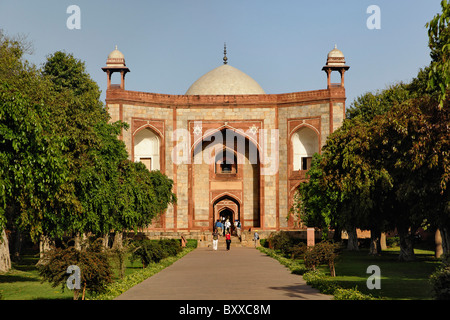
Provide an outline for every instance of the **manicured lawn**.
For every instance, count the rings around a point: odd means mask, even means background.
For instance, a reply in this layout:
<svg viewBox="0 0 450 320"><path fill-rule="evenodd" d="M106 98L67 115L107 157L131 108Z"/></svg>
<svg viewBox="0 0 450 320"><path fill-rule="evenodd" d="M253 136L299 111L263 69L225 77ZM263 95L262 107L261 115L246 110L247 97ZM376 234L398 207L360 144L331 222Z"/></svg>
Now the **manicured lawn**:
<svg viewBox="0 0 450 320"><path fill-rule="evenodd" d="M440 264L439 260L434 258L434 251L427 249L415 249L415 252L417 260L412 262L402 262L398 261L399 247L386 250L379 256L373 256L368 254L368 249L361 249L357 252L344 250L336 262L336 277L331 279L328 266L322 265L317 268L327 275L326 281L330 281L337 284L340 288L352 289L357 288L361 293L385 300L433 300L429 278ZM295 271L305 270L304 265L304 261L300 259L293 260L283 257L282 253L266 248L260 248L261 251L271 256L287 267L293 272L299 274L304 273ZM381 289L368 289L367 282L372 273L367 273L367 268L372 265L376 265L380 268L381 276Z"/></svg>
<svg viewBox="0 0 450 320"><path fill-rule="evenodd" d="M12 270L5 274L0 274L0 293L4 300L25 300L48 299L73 299L73 292L69 290L64 290L64 293L59 287L54 288L48 283L42 283L35 265L38 260L38 257L35 252L29 251L24 254L20 263L12 263L13 267Z"/></svg>
<svg viewBox="0 0 450 320"><path fill-rule="evenodd" d="M53 288L48 282L41 283L41 278L35 265L38 260L38 256L36 252L28 251L22 255L22 259L20 263L13 263L13 269L9 272L5 274L0 274L0 294L4 300L35 300L39 299L52 300L68 300L73 299L73 292L65 287L64 293L60 287ZM127 260L125 272L125 276L137 271L142 270L142 264L138 261L131 263ZM116 269L114 268L116 279L118 278Z"/></svg>
<svg viewBox="0 0 450 320"><path fill-rule="evenodd" d="M336 280L340 286L347 288L353 288L357 286L358 290L366 294L370 294L376 297L380 297L388 299L404 299L423 300L432 299L431 288L429 281L429 277L439 265L439 261L434 258L434 251L416 249L415 253L417 257L417 261L411 262L398 262L398 256L399 252L398 248L385 250L381 256L374 256L368 255L368 250L363 249L358 252L344 252L336 266ZM367 269L369 265L375 265L379 266L381 273L381 289L376 289L368 290L366 282L371 273L366 273Z"/></svg>

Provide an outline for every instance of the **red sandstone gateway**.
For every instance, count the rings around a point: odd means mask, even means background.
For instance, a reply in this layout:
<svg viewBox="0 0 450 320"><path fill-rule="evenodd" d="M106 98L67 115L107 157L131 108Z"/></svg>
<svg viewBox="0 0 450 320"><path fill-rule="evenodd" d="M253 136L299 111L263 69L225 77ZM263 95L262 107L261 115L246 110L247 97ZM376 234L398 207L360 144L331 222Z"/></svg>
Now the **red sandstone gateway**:
<svg viewBox="0 0 450 320"><path fill-rule="evenodd" d="M257 228L262 239L266 233L279 230L303 230L306 238L306 227L289 214L293 197L299 184L307 179L306 173L310 167L313 154L320 153L328 135L341 126L345 116L345 101L344 74L348 70L343 53L335 47L328 55L326 65L321 69L327 73L327 89L277 94L266 94L256 81L241 71L229 65L225 50L224 64L207 73L192 84L185 94L173 95L125 90L125 76L130 70L126 67L124 55L116 48L108 57L106 67L102 68L107 74L106 104L112 121L122 120L130 125L130 130L123 131L120 137L126 145L131 159L143 162L149 170L159 170L174 180L174 192L178 199L177 204L171 207L145 231L149 237L177 237L183 235L200 240L200 244L209 242L215 221L222 218L229 219L233 226L235 219L241 222L242 242L252 241L251 230ZM111 75L116 72L121 74L120 85L111 84ZM341 83L331 83L331 75L334 70L341 75Z"/></svg>

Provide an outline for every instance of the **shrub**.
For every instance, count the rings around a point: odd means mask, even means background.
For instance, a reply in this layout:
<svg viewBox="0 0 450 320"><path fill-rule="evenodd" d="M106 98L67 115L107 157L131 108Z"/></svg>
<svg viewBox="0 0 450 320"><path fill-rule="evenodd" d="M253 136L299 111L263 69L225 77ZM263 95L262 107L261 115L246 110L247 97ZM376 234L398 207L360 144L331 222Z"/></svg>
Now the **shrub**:
<svg viewBox="0 0 450 320"><path fill-rule="evenodd" d="M335 300L375 300L371 295L366 295L358 291L356 287L352 289L346 289L339 287L335 281L331 280L322 272L315 270L317 271L310 271L304 274L303 278L308 284L317 289L322 293L326 294L333 295Z"/></svg>
<svg viewBox="0 0 450 320"><path fill-rule="evenodd" d="M112 272L109 264L107 255L101 244L101 241L96 241L82 250L78 250L73 247L59 248L54 248L45 252L44 256L38 266L39 274L43 279L42 281L48 281L54 287L61 285L62 290L64 291L69 275L67 272L69 266L74 265L80 267L80 284L83 290L82 299L84 300L86 290L97 293L104 291L107 285L112 282ZM78 300L79 296L80 290L74 289L74 300Z"/></svg>
<svg viewBox="0 0 450 320"><path fill-rule="evenodd" d="M132 254L130 259L132 262L139 259L142 263L144 268L153 262L158 262L163 259L170 256L175 256L182 250L180 241L175 239L154 240L144 239L135 242L132 250Z"/></svg>
<svg viewBox="0 0 450 320"><path fill-rule="evenodd" d="M303 275L307 272L309 271L306 267L302 266L295 266L291 268L291 272L292 274Z"/></svg>
<svg viewBox="0 0 450 320"><path fill-rule="evenodd" d="M296 259L303 258L307 250L307 246L304 242L294 245L288 249L288 253L290 254L291 259Z"/></svg>
<svg viewBox="0 0 450 320"><path fill-rule="evenodd" d="M159 242L162 248L167 254L167 256L174 256L178 254L178 253L182 251L180 240L176 239L164 239L162 240L158 240L161 242Z"/></svg>
<svg viewBox="0 0 450 320"><path fill-rule="evenodd" d="M195 239L187 239L186 248L195 248L193 249L197 248L198 244L198 241Z"/></svg>
<svg viewBox="0 0 450 320"><path fill-rule="evenodd" d="M317 270L313 271L310 271L303 274L303 278L307 283L309 285L319 290L321 293L333 295L335 290L338 288L337 284L332 280L328 280L326 275L323 273Z"/></svg>
<svg viewBox="0 0 450 320"><path fill-rule="evenodd" d="M450 300L450 263L444 260L442 264L430 277L430 281L432 285L433 289L433 295L435 299L440 300Z"/></svg>
<svg viewBox="0 0 450 320"><path fill-rule="evenodd" d="M280 231L275 233L271 233L267 240L261 239L260 243L262 247L269 248L280 252L286 256L292 259L297 259L302 258L306 250L306 243L302 242L298 239L294 239L288 232L284 231Z"/></svg>
<svg viewBox="0 0 450 320"><path fill-rule="evenodd" d="M333 243L326 241L317 243L314 247L308 247L304 255L305 266L310 269L315 270L316 267L321 264L327 264L329 267L331 276L334 277L335 275L335 261L339 254L342 246L338 243Z"/></svg>
<svg viewBox="0 0 450 320"><path fill-rule="evenodd" d="M282 251L280 252L287 253L292 244L291 240L289 236L286 232L282 231L274 233L271 233L268 239L269 245L272 249Z"/></svg>
<svg viewBox="0 0 450 320"><path fill-rule="evenodd" d="M400 238L397 236L393 236L395 237L387 237L386 240L386 245L389 247L395 247L400 245Z"/></svg>
<svg viewBox="0 0 450 320"><path fill-rule="evenodd" d="M335 290L333 295L335 300L374 300L373 296L367 295L366 295L357 290L356 286L355 288L351 289L338 288Z"/></svg>
<svg viewBox="0 0 450 320"><path fill-rule="evenodd" d="M265 248L269 248L269 243L268 239L260 239L260 245Z"/></svg>

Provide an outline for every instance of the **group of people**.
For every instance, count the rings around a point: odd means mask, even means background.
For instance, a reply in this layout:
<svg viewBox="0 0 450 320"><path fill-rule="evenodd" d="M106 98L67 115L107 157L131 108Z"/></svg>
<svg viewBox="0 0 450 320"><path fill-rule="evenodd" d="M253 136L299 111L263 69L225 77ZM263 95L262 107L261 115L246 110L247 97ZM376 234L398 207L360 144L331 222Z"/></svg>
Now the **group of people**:
<svg viewBox="0 0 450 320"><path fill-rule="evenodd" d="M215 223L212 235L213 237L213 250L217 250L219 237L221 235L225 236L226 242L226 246L228 252L230 250L231 242L231 233L235 231L239 239L241 239L241 224L239 220L234 221L234 229L229 219L224 219L223 223L219 218ZM257 242L259 239L259 235L256 231L254 234L255 248Z"/></svg>
<svg viewBox="0 0 450 320"><path fill-rule="evenodd" d="M222 217L222 219L217 219L217 220L214 226L215 229L218 229L218 232L223 234L221 235L226 236L226 232L230 232L231 234L235 233L240 239L241 229L241 224L239 220L236 220L232 226L232 224L228 218Z"/></svg>
<svg viewBox="0 0 450 320"><path fill-rule="evenodd" d="M214 226L213 237L213 249L217 251L219 236L220 234L224 236L225 236L226 241L227 251L230 250L231 240L231 233L235 231L237 236L240 238L241 234L241 225L239 220L234 221L234 226L233 226L228 218L222 217L222 222L219 218L216 222Z"/></svg>
<svg viewBox="0 0 450 320"><path fill-rule="evenodd" d="M213 235L213 250L217 250L218 246L218 242L220 234L218 228L215 228L212 235ZM230 250L231 240L231 235L230 231L227 231L225 234L226 239L227 251Z"/></svg>

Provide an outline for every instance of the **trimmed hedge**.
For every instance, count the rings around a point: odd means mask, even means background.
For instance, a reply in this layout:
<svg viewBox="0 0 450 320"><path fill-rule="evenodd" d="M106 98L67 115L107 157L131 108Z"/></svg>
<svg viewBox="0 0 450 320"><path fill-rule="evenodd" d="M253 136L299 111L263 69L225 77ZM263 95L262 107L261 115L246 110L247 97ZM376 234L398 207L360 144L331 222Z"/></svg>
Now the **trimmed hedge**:
<svg viewBox="0 0 450 320"><path fill-rule="evenodd" d="M186 248L193 248L193 249L197 248L198 244L198 240L194 239L187 239Z"/></svg>
<svg viewBox="0 0 450 320"><path fill-rule="evenodd" d="M262 252L271 257L275 259L285 266L294 274L302 275L304 273L308 271L305 266L301 263L299 263L291 259L289 259L276 253L274 250L263 247L258 247L257 249Z"/></svg>
<svg viewBox="0 0 450 320"><path fill-rule="evenodd" d="M142 263L144 267L148 265L153 262L158 262L163 259L168 257L177 255L178 253L182 251L181 242L177 239L171 239L153 240L146 239L137 241L133 244L132 255L130 260L134 261L139 259Z"/></svg>
<svg viewBox="0 0 450 320"><path fill-rule="evenodd" d="M356 286L354 289L348 289L338 288L334 291L333 295L335 300L377 300L370 295L366 295L357 290Z"/></svg>

